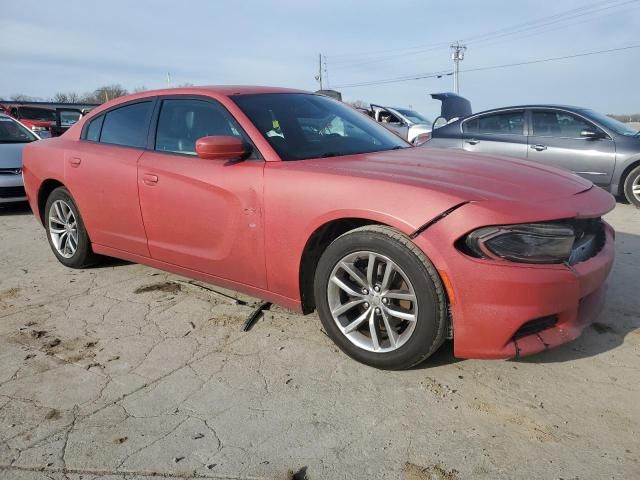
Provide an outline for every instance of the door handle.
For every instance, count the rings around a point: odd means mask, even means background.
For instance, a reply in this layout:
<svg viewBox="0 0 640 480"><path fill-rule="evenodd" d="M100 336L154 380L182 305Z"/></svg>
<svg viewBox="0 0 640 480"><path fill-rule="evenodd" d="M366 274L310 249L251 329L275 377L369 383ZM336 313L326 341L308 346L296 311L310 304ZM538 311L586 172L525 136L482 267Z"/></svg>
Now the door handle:
<svg viewBox="0 0 640 480"><path fill-rule="evenodd" d="M547 148L545 145L537 144L536 145L532 145L531 148L537 151L543 151L547 149Z"/></svg>
<svg viewBox="0 0 640 480"><path fill-rule="evenodd" d="M78 167L81 163L81 158L77 157L74 157L70 158L69 162L72 167Z"/></svg>
<svg viewBox="0 0 640 480"><path fill-rule="evenodd" d="M147 185L152 186L158 183L158 176L153 174L143 174L143 182Z"/></svg>
<svg viewBox="0 0 640 480"><path fill-rule="evenodd" d="M471 140L466 140L466 144L467 143L471 145L476 145L480 143L480 140L474 139L469 139Z"/></svg>

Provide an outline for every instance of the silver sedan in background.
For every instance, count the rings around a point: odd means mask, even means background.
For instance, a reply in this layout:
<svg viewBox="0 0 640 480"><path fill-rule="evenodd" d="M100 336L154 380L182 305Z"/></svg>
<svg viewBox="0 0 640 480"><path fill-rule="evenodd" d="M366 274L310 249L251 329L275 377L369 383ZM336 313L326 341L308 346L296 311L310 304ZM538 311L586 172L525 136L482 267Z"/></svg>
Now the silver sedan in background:
<svg viewBox="0 0 640 480"><path fill-rule="evenodd" d="M26 201L26 196L22 176L22 150L26 144L40 139L38 136L16 120L5 114L0 114L0 204Z"/></svg>
<svg viewBox="0 0 640 480"><path fill-rule="evenodd" d="M589 180L618 197L624 195L630 203L640 208L640 133L629 126L601 113L585 108L556 105L524 105L497 109L468 115L433 130L424 147L451 148L472 152L511 156L567 169Z"/></svg>

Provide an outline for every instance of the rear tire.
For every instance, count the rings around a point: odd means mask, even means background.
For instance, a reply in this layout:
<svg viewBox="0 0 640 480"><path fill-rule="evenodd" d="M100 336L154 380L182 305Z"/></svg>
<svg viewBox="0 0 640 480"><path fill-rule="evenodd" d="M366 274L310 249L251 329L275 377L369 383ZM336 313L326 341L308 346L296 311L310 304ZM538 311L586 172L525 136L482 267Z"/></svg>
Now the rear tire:
<svg viewBox="0 0 640 480"><path fill-rule="evenodd" d="M640 208L640 165L631 170L626 177L624 183L624 193L627 200L632 204L638 208Z"/></svg>
<svg viewBox="0 0 640 480"><path fill-rule="evenodd" d="M315 273L314 293L319 316L327 333L341 350L359 362L381 369L398 370L407 369L420 363L437 350L444 341L448 325L447 304L442 283L434 266L408 237L386 226L365 226L346 233L332 242L321 256Z"/></svg>
<svg viewBox="0 0 640 480"><path fill-rule="evenodd" d="M45 207L44 222L49 243L54 254L61 263L70 268L83 268L97 263L98 257L93 253L90 240L77 207L68 190L64 187L58 187L52 191L47 200Z"/></svg>

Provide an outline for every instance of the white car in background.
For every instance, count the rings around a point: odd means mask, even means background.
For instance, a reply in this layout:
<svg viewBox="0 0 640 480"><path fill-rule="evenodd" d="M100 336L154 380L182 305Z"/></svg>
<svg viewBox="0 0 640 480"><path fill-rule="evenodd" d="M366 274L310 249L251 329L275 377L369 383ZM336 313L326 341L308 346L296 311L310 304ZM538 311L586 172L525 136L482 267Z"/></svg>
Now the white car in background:
<svg viewBox="0 0 640 480"><path fill-rule="evenodd" d="M0 114L0 204L19 202L27 200L23 183L22 172L22 151L25 145L32 142L40 139L40 137L25 126L13 118L4 114Z"/></svg>
<svg viewBox="0 0 640 480"><path fill-rule="evenodd" d="M403 138L411 143L415 143L416 139L431 132L433 122L418 112L405 108L388 107L372 104L371 109L368 113L376 120L397 133Z"/></svg>

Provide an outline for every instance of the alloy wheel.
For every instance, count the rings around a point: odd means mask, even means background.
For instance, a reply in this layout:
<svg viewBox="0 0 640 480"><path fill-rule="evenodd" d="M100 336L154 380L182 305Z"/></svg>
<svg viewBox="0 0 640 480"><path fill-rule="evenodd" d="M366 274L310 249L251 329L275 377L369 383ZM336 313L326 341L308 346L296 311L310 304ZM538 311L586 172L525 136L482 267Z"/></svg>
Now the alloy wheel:
<svg viewBox="0 0 640 480"><path fill-rule="evenodd" d="M62 200L57 200L51 204L49 215L49 231L53 245L59 255L65 258L71 258L77 250L78 246L78 229L77 220L69 204Z"/></svg>
<svg viewBox="0 0 640 480"><path fill-rule="evenodd" d="M635 178L635 179L631 187L631 190L633 195L636 199L636 200L640 202L640 175Z"/></svg>
<svg viewBox="0 0 640 480"><path fill-rule="evenodd" d="M334 322L349 341L360 348L377 353L391 352L403 346L411 337L415 329L418 316L417 298L413 286L405 272L388 257L369 251L360 251L344 256L333 268L327 288L328 303Z"/></svg>

